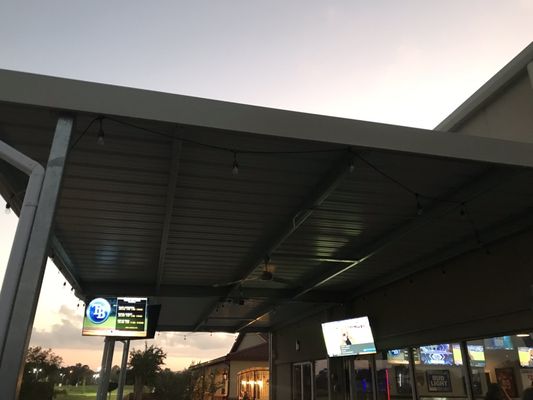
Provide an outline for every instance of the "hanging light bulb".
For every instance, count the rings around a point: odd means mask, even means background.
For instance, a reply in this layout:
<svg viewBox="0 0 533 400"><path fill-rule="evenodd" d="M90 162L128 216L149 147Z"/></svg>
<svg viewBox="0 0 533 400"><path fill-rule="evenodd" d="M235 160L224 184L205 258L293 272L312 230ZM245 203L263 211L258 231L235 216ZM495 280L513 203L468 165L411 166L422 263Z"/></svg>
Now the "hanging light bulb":
<svg viewBox="0 0 533 400"><path fill-rule="evenodd" d="M104 133L102 125L103 118L100 118L99 121L99 130L97 138L97 144L103 146L104 144Z"/></svg>
<svg viewBox="0 0 533 400"><path fill-rule="evenodd" d="M234 157L232 171L232 175L238 175L239 171L239 166L237 160L237 154L238 153L234 152Z"/></svg>
<svg viewBox="0 0 533 400"><path fill-rule="evenodd" d="M350 162L348 169L348 170L350 174L354 172L355 168L355 164L353 158Z"/></svg>

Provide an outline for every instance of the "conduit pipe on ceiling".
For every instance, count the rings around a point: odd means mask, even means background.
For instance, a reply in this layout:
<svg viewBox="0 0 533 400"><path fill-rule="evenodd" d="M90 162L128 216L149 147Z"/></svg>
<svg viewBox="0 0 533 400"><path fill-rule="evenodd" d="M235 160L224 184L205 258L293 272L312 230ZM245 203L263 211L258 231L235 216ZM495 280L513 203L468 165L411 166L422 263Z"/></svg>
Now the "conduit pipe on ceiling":
<svg viewBox="0 0 533 400"><path fill-rule="evenodd" d="M36 209L38 204L45 172L44 168L36 161L21 153L4 142L0 140L0 158L29 176L29 179L20 213L15 235L0 294L0 360L3 353L7 330L10 322L14 301L18 287L23 263L26 255L29 239L33 226Z"/></svg>

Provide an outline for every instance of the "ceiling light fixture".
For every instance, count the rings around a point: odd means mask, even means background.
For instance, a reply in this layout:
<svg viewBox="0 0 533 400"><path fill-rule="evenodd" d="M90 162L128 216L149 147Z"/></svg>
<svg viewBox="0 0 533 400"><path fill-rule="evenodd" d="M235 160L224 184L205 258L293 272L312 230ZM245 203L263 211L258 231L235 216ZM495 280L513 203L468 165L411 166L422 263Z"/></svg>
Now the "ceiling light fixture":
<svg viewBox="0 0 533 400"><path fill-rule="evenodd" d="M104 138L103 124L103 118L100 118L99 121L99 130L97 138L97 144L103 146L105 141Z"/></svg>

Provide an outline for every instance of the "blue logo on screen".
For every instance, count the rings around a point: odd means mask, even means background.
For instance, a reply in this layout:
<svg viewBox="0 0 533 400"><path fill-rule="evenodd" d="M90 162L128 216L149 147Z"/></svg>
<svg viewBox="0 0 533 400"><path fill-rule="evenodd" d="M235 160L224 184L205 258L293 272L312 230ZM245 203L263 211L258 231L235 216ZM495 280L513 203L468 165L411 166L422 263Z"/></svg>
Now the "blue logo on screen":
<svg viewBox="0 0 533 400"><path fill-rule="evenodd" d="M106 299L102 298L96 298L90 302L87 308L86 315L91 322L95 324L100 324L105 322L109 317L111 313L111 305Z"/></svg>

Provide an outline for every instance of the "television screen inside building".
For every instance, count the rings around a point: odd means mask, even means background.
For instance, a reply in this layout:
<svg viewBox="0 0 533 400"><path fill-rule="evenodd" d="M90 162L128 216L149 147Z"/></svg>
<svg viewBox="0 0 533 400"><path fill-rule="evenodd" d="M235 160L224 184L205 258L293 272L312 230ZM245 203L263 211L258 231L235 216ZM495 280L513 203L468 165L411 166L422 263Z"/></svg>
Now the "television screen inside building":
<svg viewBox="0 0 533 400"><path fill-rule="evenodd" d="M514 348L511 336L503 336L501 337L497 337L486 339L484 341L485 349L488 350L513 350Z"/></svg>
<svg viewBox="0 0 533 400"><path fill-rule="evenodd" d="M376 353L376 349L368 317L363 317L325 323L322 324L323 334L329 358L330 357L349 356L361 354L371 354Z"/></svg>
<svg viewBox="0 0 533 400"><path fill-rule="evenodd" d="M420 359L422 364L429 365L453 365L453 354L452 349L450 344L438 344L440 345L420 346Z"/></svg>
<svg viewBox="0 0 533 400"><path fill-rule="evenodd" d="M483 345L467 344L468 355L470 360L470 365L473 367L485 367L486 364L485 359L484 349ZM463 365L463 361L460 346L459 344L453 344L453 356L455 365Z"/></svg>
<svg viewBox="0 0 533 400"><path fill-rule="evenodd" d="M106 298L100 297L92 300L86 307L84 317L82 334L86 336L105 336L128 337L147 337L147 298L119 297Z"/></svg>
<svg viewBox="0 0 533 400"><path fill-rule="evenodd" d="M529 368L533 367L533 348L529 347L518 347L518 353L520 366L525 368Z"/></svg>
<svg viewBox="0 0 533 400"><path fill-rule="evenodd" d="M387 362L391 364L409 364L409 358L408 349L396 349L387 351ZM419 355L417 350L413 348L413 357L415 364L419 364Z"/></svg>

